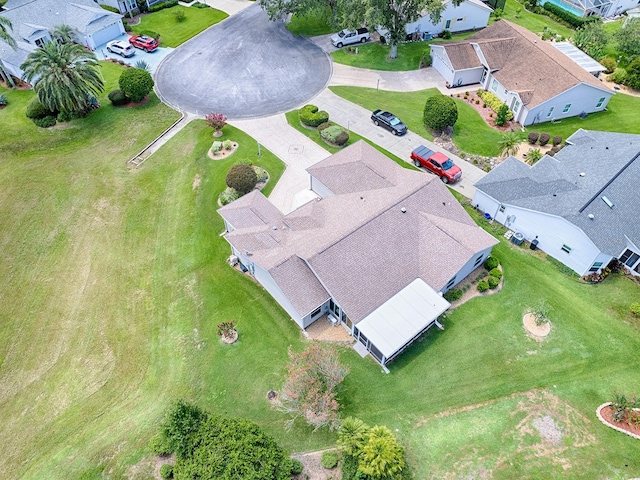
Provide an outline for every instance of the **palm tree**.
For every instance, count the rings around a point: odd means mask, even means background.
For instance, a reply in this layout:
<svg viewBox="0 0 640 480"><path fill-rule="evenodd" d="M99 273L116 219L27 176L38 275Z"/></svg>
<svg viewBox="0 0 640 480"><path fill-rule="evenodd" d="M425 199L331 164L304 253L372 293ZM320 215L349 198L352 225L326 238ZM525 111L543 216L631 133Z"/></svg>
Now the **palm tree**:
<svg viewBox="0 0 640 480"><path fill-rule="evenodd" d="M67 43L48 42L30 54L20 68L24 71L23 78L30 83L35 80L33 85L41 103L52 111L71 113L86 110L90 105L93 97L103 91L104 83L98 71L99 65L94 53L88 50L82 45Z"/></svg>
<svg viewBox="0 0 640 480"><path fill-rule="evenodd" d="M66 24L62 24L54 27L51 32L51 35L54 40L59 43L74 43L77 37L75 29L70 26Z"/></svg>
<svg viewBox="0 0 640 480"><path fill-rule="evenodd" d="M14 49L16 48L17 44L15 40L8 31L11 30L12 32L12 25L10 20L4 16L0 16L0 39L6 43Z"/></svg>
<svg viewBox="0 0 640 480"><path fill-rule="evenodd" d="M366 437L369 431L369 427L360 419L353 417L348 417L343 420L338 433L338 445L342 447L346 455L357 456L366 442Z"/></svg>
<svg viewBox="0 0 640 480"><path fill-rule="evenodd" d="M520 133L516 132L503 132L498 143L502 157L506 157L514 155L518 152L519 145L522 140Z"/></svg>

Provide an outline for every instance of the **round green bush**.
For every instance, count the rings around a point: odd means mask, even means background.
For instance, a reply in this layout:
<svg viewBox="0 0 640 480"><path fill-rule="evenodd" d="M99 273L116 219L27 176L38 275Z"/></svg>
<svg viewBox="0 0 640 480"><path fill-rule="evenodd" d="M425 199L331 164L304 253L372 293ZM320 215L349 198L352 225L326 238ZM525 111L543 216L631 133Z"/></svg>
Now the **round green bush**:
<svg viewBox="0 0 640 480"><path fill-rule="evenodd" d="M489 288L489 285L487 281L485 280L481 280L478 284L477 288L480 293L486 292Z"/></svg>
<svg viewBox="0 0 640 480"><path fill-rule="evenodd" d="M560 145L562 142L562 137L558 135L555 135L552 140L552 144L554 147Z"/></svg>
<svg viewBox="0 0 640 480"><path fill-rule="evenodd" d="M302 473L304 467L303 463L299 460L295 459L292 459L291 475L298 475Z"/></svg>
<svg viewBox="0 0 640 480"><path fill-rule="evenodd" d="M6 106L8 105L8 101L5 94L0 94L0 106Z"/></svg>
<svg viewBox="0 0 640 480"><path fill-rule="evenodd" d="M610 74L614 72L617 66L617 62L614 58L606 57L602 59L601 58L600 63L601 65L606 68L605 72L606 74Z"/></svg>
<svg viewBox="0 0 640 480"><path fill-rule="evenodd" d="M320 131L320 135L322 139L330 143L338 146L342 146L346 144L349 140L349 136L348 132L338 125L332 125Z"/></svg>
<svg viewBox="0 0 640 480"><path fill-rule="evenodd" d="M626 80L627 76L627 74L626 70L621 68L618 68L607 78L611 81L617 84L624 84Z"/></svg>
<svg viewBox="0 0 640 480"><path fill-rule="evenodd" d="M307 126L313 127L317 127L321 124L329 121L329 114L325 111L318 111L318 107L314 105L306 105L299 110L299 118L300 122Z"/></svg>
<svg viewBox="0 0 640 480"><path fill-rule="evenodd" d="M530 132L528 135L528 141L531 145L535 145L538 140L539 136L539 133L537 132Z"/></svg>
<svg viewBox="0 0 640 480"><path fill-rule="evenodd" d="M144 99L144 97L150 93L154 86L154 82L150 73L145 70L137 68L130 68L124 70L120 76L119 81L120 90L129 98L134 102L139 102Z"/></svg>
<svg viewBox="0 0 640 480"><path fill-rule="evenodd" d="M114 89L108 94L108 98L114 106L120 106L129 103L129 98L119 89Z"/></svg>
<svg viewBox="0 0 640 480"><path fill-rule="evenodd" d="M487 282L490 289L496 289L500 282L500 279L492 275L491 274L488 278Z"/></svg>
<svg viewBox="0 0 640 480"><path fill-rule="evenodd" d="M321 464L323 468L327 469L331 469L335 468L338 464L338 457L336 453L331 451L325 451L322 455L321 460Z"/></svg>
<svg viewBox="0 0 640 480"><path fill-rule="evenodd" d="M495 268L500 264L499 260L495 257L494 256L490 256L485 260L484 265L484 267L489 271Z"/></svg>
<svg viewBox="0 0 640 480"><path fill-rule="evenodd" d="M501 270L497 268L495 268L490 270L489 275L492 276L497 277L495 278L501 279L503 275Z"/></svg>
<svg viewBox="0 0 640 480"><path fill-rule="evenodd" d="M55 125L57 121L55 116L46 116L42 118L37 118L33 119L33 121L38 127L45 128L51 127Z"/></svg>
<svg viewBox="0 0 640 480"><path fill-rule="evenodd" d="M551 137L550 136L548 133L542 133L539 138L539 145L544 146L548 143Z"/></svg>
<svg viewBox="0 0 640 480"><path fill-rule="evenodd" d="M27 105L26 110L26 114L27 118L33 119L42 118L49 116L54 116L56 112L52 112L42 104L37 96L36 96L31 99Z"/></svg>
<svg viewBox="0 0 640 480"><path fill-rule="evenodd" d="M458 300L462 297L463 293L464 292L460 289L452 289L448 291L442 296L448 301L451 302Z"/></svg>
<svg viewBox="0 0 640 480"><path fill-rule="evenodd" d="M430 97L426 100L423 115L423 120L426 127L435 131L442 131L446 128L454 125L458 118L458 114L457 107L454 100L450 97L441 94L437 94Z"/></svg>
<svg viewBox="0 0 640 480"><path fill-rule="evenodd" d="M232 166L226 177L226 185L230 188L234 188L241 196L253 190L258 180L257 175L252 166L244 163L240 163Z"/></svg>
<svg viewBox="0 0 640 480"><path fill-rule="evenodd" d="M160 474L161 478L167 480L173 478L173 465L169 464L163 464L160 468Z"/></svg>

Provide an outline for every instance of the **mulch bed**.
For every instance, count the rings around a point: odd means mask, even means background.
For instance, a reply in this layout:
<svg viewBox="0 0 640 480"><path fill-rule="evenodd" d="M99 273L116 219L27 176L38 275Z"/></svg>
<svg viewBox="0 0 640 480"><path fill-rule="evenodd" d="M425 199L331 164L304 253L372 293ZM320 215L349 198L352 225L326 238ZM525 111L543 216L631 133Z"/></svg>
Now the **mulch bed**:
<svg viewBox="0 0 640 480"><path fill-rule="evenodd" d="M622 422L617 422L613 420L613 407L610 405L602 408L600 414L605 421L612 426L616 427L632 434L640 436L640 428L633 425L629 425L626 421Z"/></svg>
<svg viewBox="0 0 640 480"><path fill-rule="evenodd" d="M464 101L477 111L486 123L493 128L500 131L513 131L521 129L521 125L517 122L513 121L509 121L502 127L495 125L495 121L496 113L488 106L483 108L484 102L475 92L470 91L466 101L463 93L454 95L451 97ZM479 103L475 104L477 100Z"/></svg>

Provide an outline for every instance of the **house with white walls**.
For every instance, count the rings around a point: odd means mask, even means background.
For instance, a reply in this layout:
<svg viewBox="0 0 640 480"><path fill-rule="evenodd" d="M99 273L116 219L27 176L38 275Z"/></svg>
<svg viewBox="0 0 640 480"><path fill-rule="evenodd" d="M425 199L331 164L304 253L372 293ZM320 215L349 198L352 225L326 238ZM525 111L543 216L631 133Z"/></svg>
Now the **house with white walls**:
<svg viewBox="0 0 640 480"><path fill-rule="evenodd" d="M566 146L552 157L546 155L532 167L513 157L508 158L475 184L477 190L471 203L487 215L537 245L542 250L582 276L600 272L614 259L619 259L632 274L640 276L640 191L637 187L640 176L640 135L580 130L567 139Z"/></svg>
<svg viewBox="0 0 640 480"><path fill-rule="evenodd" d="M586 69L549 42L544 41L528 30L505 20L501 20L474 34L465 41L430 45L433 66L452 87L475 85L479 88L493 93L505 103L513 113L515 121L525 126L603 111L614 93Z"/></svg>
<svg viewBox="0 0 640 480"><path fill-rule="evenodd" d="M479 0L463 0L457 7L452 0L446 0L444 3L444 9L441 14L440 20L434 23L427 11L423 12L418 20L407 24L405 28L407 35L412 37L416 34L419 38L428 39L436 36L447 30L453 33L480 29L487 26L492 9L486 4Z"/></svg>
<svg viewBox="0 0 640 480"><path fill-rule="evenodd" d="M326 315L344 328L384 367L432 326L440 326L438 318L450 305L442 296L485 262L497 240L476 225L438 177L403 168L363 141L359 141L309 168L311 187L318 197L285 216L263 194L256 190L219 209L226 226L225 239L230 243L233 261L238 261L273 297L303 330Z"/></svg>

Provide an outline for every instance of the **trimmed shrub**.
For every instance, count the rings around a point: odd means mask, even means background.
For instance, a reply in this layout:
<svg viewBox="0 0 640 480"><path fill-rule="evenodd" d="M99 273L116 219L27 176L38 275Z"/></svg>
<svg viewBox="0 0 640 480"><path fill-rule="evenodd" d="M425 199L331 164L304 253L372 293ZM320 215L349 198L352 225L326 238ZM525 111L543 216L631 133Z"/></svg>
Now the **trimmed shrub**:
<svg viewBox="0 0 640 480"><path fill-rule="evenodd" d="M489 275L495 277L499 279L501 279L503 274L501 270L497 268L496 268L489 270Z"/></svg>
<svg viewBox="0 0 640 480"><path fill-rule="evenodd" d="M464 292L460 289L452 289L448 291L442 296L448 301L451 302L458 300L462 297L463 293Z"/></svg>
<svg viewBox="0 0 640 480"><path fill-rule="evenodd" d="M257 176L255 171L252 166L243 163L239 163L232 166L227 174L225 182L227 186L236 190L241 196L253 190L257 182Z"/></svg>
<svg viewBox="0 0 640 480"><path fill-rule="evenodd" d="M57 121L55 116L44 116L46 117L32 119L35 124L35 125L42 128L46 128L51 127L55 125Z"/></svg>
<svg viewBox="0 0 640 480"><path fill-rule="evenodd" d="M614 72L617 67L617 62L614 58L608 57L603 58L599 61L601 65L606 68L605 72L606 74L610 74Z"/></svg>
<svg viewBox="0 0 640 480"><path fill-rule="evenodd" d="M103 9L113 13L121 14L118 8L107 5L101 4L99 6Z"/></svg>
<svg viewBox="0 0 640 480"><path fill-rule="evenodd" d="M487 282L490 289L496 289L500 282L500 279L494 276L490 275L488 278Z"/></svg>
<svg viewBox="0 0 640 480"><path fill-rule="evenodd" d="M338 464L338 456L335 452L329 451L325 451L322 455L321 460L321 464L323 468L327 469L331 469L335 468Z"/></svg>
<svg viewBox="0 0 640 480"><path fill-rule="evenodd" d="M256 166L253 167L256 172L257 178L258 178L258 182L262 182L263 183L267 181L269 177L268 173L264 168Z"/></svg>
<svg viewBox="0 0 640 480"><path fill-rule="evenodd" d="M587 23L596 22L600 22L603 20L597 16L592 16L584 18L576 15L562 8L555 5L550 2L546 2L543 6L543 10L552 13L556 17L561 20L576 28L580 27Z"/></svg>
<svg viewBox="0 0 640 480"><path fill-rule="evenodd" d="M625 84L627 76L627 74L626 70L621 68L618 68L607 78L611 81L617 84Z"/></svg>
<svg viewBox="0 0 640 480"><path fill-rule="evenodd" d="M552 144L554 147L560 145L562 142L562 137L558 135L555 135L552 140Z"/></svg>
<svg viewBox="0 0 640 480"><path fill-rule="evenodd" d="M125 32L132 32L132 28L128 23L124 23L124 26Z"/></svg>
<svg viewBox="0 0 640 480"><path fill-rule="evenodd" d="M186 20L186 16L185 12L181 9L174 11L174 18L176 22L181 23L185 21Z"/></svg>
<svg viewBox="0 0 640 480"><path fill-rule="evenodd" d="M430 54L430 51L426 50L421 56L419 64L419 68L424 68L428 67L432 65L432 58Z"/></svg>
<svg viewBox="0 0 640 480"><path fill-rule="evenodd" d="M448 30L444 30L440 35L440 37L447 40L452 38L452 33Z"/></svg>
<svg viewBox="0 0 640 480"><path fill-rule="evenodd" d="M477 290L481 293L486 292L488 289L489 291L489 285L487 281L486 280L482 280L478 283L477 288Z"/></svg>
<svg viewBox="0 0 640 480"><path fill-rule="evenodd" d="M485 269L489 270L490 271L497 267L500 263L498 259L494 256L490 256L485 260L484 265Z"/></svg>
<svg viewBox="0 0 640 480"><path fill-rule="evenodd" d="M160 37L160 34L157 32L149 30L144 30L139 32L141 35L145 35L153 38L158 41L159 41Z"/></svg>
<svg viewBox="0 0 640 480"><path fill-rule="evenodd" d="M108 94L108 98L114 106L120 106L129 103L129 98L119 89L115 89Z"/></svg>
<svg viewBox="0 0 640 480"><path fill-rule="evenodd" d="M241 196L239 194L235 189L231 188L227 188L220 194L219 198L220 202L222 205L226 205L236 200Z"/></svg>
<svg viewBox="0 0 640 480"><path fill-rule="evenodd" d="M318 124L317 130L320 132L325 129L333 125L329 122L325 122L319 125Z"/></svg>
<svg viewBox="0 0 640 480"><path fill-rule="evenodd" d="M31 99L27 105L26 110L26 114L27 118L33 119L42 118L55 115L55 112L52 112L48 109L42 104L37 96L36 96Z"/></svg>
<svg viewBox="0 0 640 480"><path fill-rule="evenodd" d="M423 122L427 128L436 131L442 131L448 127L452 127L456 122L458 118L458 111L454 100L450 97L441 94L437 94L428 98L425 103L423 115Z"/></svg>
<svg viewBox="0 0 640 480"><path fill-rule="evenodd" d="M348 132L338 125L332 125L320 131L320 135L322 139L330 143L335 145L342 146L346 144L349 140L349 136Z"/></svg>
<svg viewBox="0 0 640 480"><path fill-rule="evenodd" d="M160 468L160 474L161 478L167 480L173 478L173 465L169 464L163 464Z"/></svg>
<svg viewBox="0 0 640 480"><path fill-rule="evenodd" d="M543 133L540 135L539 142L540 146L545 146L549 141L551 137L550 136L548 133Z"/></svg>
<svg viewBox="0 0 640 480"><path fill-rule="evenodd" d="M297 475L301 474L304 468L303 464L300 460L296 459L291 459L292 464L291 471L291 475Z"/></svg>
<svg viewBox="0 0 640 480"><path fill-rule="evenodd" d="M547 155L552 157L562 149L562 146L560 145L555 145L557 146L553 146L547 153Z"/></svg>
<svg viewBox="0 0 640 480"><path fill-rule="evenodd" d="M0 106L6 106L8 103L8 99L7 101L6 95L2 94L0 94Z"/></svg>
<svg viewBox="0 0 640 480"><path fill-rule="evenodd" d="M123 71L119 79L120 90L129 98L134 102L140 102L145 96L149 94L153 88L154 82L149 72L139 68L130 68Z"/></svg>
<svg viewBox="0 0 640 480"><path fill-rule="evenodd" d="M204 3L202 3L198 2L191 6L194 8L198 8L203 9L210 8L210 6Z"/></svg>
<svg viewBox="0 0 640 480"><path fill-rule="evenodd" d="M498 126L504 126L510 117L513 118L513 114L509 109L506 103L503 103L499 108L497 112L495 123Z"/></svg>
<svg viewBox="0 0 640 480"><path fill-rule="evenodd" d="M168 0L164 2L161 2L150 7L149 8L149 12L156 12L166 8L174 7L174 6L178 5L178 0Z"/></svg>
<svg viewBox="0 0 640 480"><path fill-rule="evenodd" d="M533 145L537 142L539 137L539 133L537 132L530 132L528 135L528 140L529 144Z"/></svg>
<svg viewBox="0 0 640 480"><path fill-rule="evenodd" d="M329 114L325 111L319 111L317 106L309 104L302 107L299 111L299 118L300 122L307 126L313 127L317 127L321 124L329 121Z"/></svg>
<svg viewBox="0 0 640 480"><path fill-rule="evenodd" d="M477 93L480 98L495 112L497 113L501 106L505 103L494 94L491 92L480 90ZM506 120L513 120L513 113L510 109Z"/></svg>
<svg viewBox="0 0 640 480"><path fill-rule="evenodd" d="M230 140L224 140L222 143L224 150L231 150L233 147L233 142Z"/></svg>

